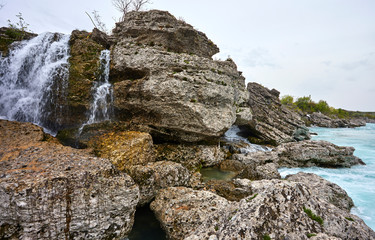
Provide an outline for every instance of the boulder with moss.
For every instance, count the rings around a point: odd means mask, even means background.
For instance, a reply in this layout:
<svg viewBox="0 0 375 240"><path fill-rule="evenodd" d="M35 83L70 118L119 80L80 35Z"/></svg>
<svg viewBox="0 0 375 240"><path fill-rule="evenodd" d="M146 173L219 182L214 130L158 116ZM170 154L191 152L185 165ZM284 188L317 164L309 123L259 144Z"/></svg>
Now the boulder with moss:
<svg viewBox="0 0 375 240"><path fill-rule="evenodd" d="M190 188L176 187L168 188L160 191L155 200L151 204L151 208L156 215L170 239L270 239L277 239L306 240L315 235L334 237L341 239L375 239L375 232L370 228L358 217L331 204L313 193L310 186L299 182L291 182L283 180L261 180L244 183L251 189L252 194L243 198L238 202L229 201L209 191L188 189Z"/></svg>
<svg viewBox="0 0 375 240"><path fill-rule="evenodd" d="M52 137L43 133L42 129L29 123L19 123L0 120L0 166L2 170L0 174L0 239L123 239L130 231L134 221L134 216L139 197L139 188L131 178L126 174L117 170L107 159L93 157L86 151L63 146Z"/></svg>

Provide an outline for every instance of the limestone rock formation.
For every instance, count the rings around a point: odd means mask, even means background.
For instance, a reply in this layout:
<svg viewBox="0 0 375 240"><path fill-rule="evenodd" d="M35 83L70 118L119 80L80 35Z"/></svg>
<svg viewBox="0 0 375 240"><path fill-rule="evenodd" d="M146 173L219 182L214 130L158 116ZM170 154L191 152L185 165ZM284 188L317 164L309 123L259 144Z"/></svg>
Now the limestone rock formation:
<svg viewBox="0 0 375 240"><path fill-rule="evenodd" d="M273 163L277 164L277 167L310 167L314 166L336 168L345 167L349 167L360 164L364 165L365 163L357 157L353 155L355 149L352 147L338 146L326 141L317 141L307 140L309 141L291 142L282 144L270 151L261 151L244 154L233 154L232 161L236 161L240 163L240 168L244 168L244 166L250 166L254 171L256 167L259 167L268 163ZM262 179L261 177L256 179Z"/></svg>
<svg viewBox="0 0 375 240"><path fill-rule="evenodd" d="M364 126L366 125L366 121L362 119L347 119L331 118L319 112L314 112L314 113L306 115L307 122L312 125L321 127L334 128L347 128Z"/></svg>
<svg viewBox="0 0 375 240"><path fill-rule="evenodd" d="M100 136L96 141L95 151L97 155L104 158L108 158L117 169L123 171L131 166L136 165L145 165L150 162L155 162L155 154L154 154L152 137L148 133L144 133L135 131L127 131L125 132L114 132Z"/></svg>
<svg viewBox="0 0 375 240"><path fill-rule="evenodd" d="M247 89L250 94L248 105L252 111L252 120L249 124L245 125L247 131L250 136L249 141L256 143L264 143L273 145L277 145L284 142L290 142L290 141L310 139L308 129L304 127L304 123L299 115L281 104L279 98L279 92L274 89L270 90L257 83L252 83L247 84Z"/></svg>
<svg viewBox="0 0 375 240"><path fill-rule="evenodd" d="M1 27L0 30L0 53L3 57L8 56L9 50L10 47L11 49L12 44L21 40L28 40L38 35L36 34L24 31L19 31L21 30L5 27Z"/></svg>
<svg viewBox="0 0 375 240"><path fill-rule="evenodd" d="M139 198L139 188L128 175L119 171L111 164L109 160L93 157L86 151L74 149L60 145L55 139L43 133L42 129L29 123L19 123L0 120L0 221L0 239L121 239L129 233L133 225L135 209Z"/></svg>
<svg viewBox="0 0 375 240"><path fill-rule="evenodd" d="M161 190L154 202L151 203L151 208L155 213L170 239L263 239L268 236L272 239L289 239L294 240L307 239L312 234L325 237L344 239L375 239L375 233L358 217L338 208L315 195L309 186L299 182L293 182L278 180L262 180L258 181L248 182L253 194L237 202L231 202L211 192L180 187Z"/></svg>
<svg viewBox="0 0 375 240"><path fill-rule="evenodd" d="M195 30L189 25L177 20L167 12L156 11L129 13L123 23L119 23L114 31L116 43L112 48L112 62L110 80L114 85L114 104L116 119L121 120L128 120L150 126L152 129L151 134L156 141L190 142L209 141L219 137L235 122L237 106L247 101L248 94L245 90L245 82L232 60L222 61L213 61L210 57L218 50L205 35Z"/></svg>
<svg viewBox="0 0 375 240"><path fill-rule="evenodd" d="M313 141L309 140L295 143L286 143L281 145L275 150L278 155L278 163L280 167L309 167L313 166L328 167L350 167L354 165L361 164L365 164L362 160L352 154L356 150L352 147L346 147L338 146L329 142L325 141Z"/></svg>
<svg viewBox="0 0 375 240"><path fill-rule="evenodd" d="M98 33L93 35L85 31L74 30L71 34L69 43L70 47L69 70L69 76L67 90L67 102L65 103L67 111L62 123L63 128L78 127L84 123L87 119L86 115L90 107L93 97L91 91L95 81L97 81L98 76L100 52L106 48L101 45L102 41L96 42L95 39L99 41ZM59 89L59 91L63 91L65 89ZM97 36L94 40L93 37Z"/></svg>
<svg viewBox="0 0 375 240"><path fill-rule="evenodd" d="M337 185L326 180L319 176L315 174L309 173L303 173L301 172L296 174L286 176L286 180L297 182L301 182L305 184L310 186L313 194L343 210L349 211L354 205L353 201L348 195L345 190L341 188Z"/></svg>
<svg viewBox="0 0 375 240"><path fill-rule="evenodd" d="M140 189L140 199L138 205L143 205L150 202L153 199L160 189L177 186L188 186L190 179L190 174L188 170L179 163L163 161L148 163L146 166L138 165L132 166L127 168L126 172L132 177Z"/></svg>
<svg viewBox="0 0 375 240"><path fill-rule="evenodd" d="M194 173L198 168L203 167L209 167L217 165L224 161L227 156L228 152L226 149L221 148L217 146L199 145L186 145L164 144L156 145L156 161L171 161L175 162L180 163Z"/></svg>
<svg viewBox="0 0 375 240"><path fill-rule="evenodd" d="M156 10L152 10L147 12L135 12L135 11L128 13L124 21L116 24L116 28L112 31L116 35L120 35L127 38L132 38L135 43L158 46L166 51L191 54L209 58L220 51L218 48L213 42L208 39L204 33L196 30L190 25L180 20L178 20L168 12Z"/></svg>

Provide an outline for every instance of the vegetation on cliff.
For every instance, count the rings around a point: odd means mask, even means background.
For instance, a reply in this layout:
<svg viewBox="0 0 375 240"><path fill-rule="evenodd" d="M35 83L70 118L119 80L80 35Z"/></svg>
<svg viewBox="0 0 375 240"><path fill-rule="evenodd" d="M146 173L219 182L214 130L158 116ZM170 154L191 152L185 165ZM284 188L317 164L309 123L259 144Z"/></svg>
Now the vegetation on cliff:
<svg viewBox="0 0 375 240"><path fill-rule="evenodd" d="M294 100L294 96L286 95L281 98L281 103L293 109L306 113L310 113L319 112L328 116L332 118L349 119L354 118L358 118L375 119L375 112L368 112L350 111L339 108L337 109L329 105L326 101L322 100L315 102L311 99L311 96L300 97Z"/></svg>

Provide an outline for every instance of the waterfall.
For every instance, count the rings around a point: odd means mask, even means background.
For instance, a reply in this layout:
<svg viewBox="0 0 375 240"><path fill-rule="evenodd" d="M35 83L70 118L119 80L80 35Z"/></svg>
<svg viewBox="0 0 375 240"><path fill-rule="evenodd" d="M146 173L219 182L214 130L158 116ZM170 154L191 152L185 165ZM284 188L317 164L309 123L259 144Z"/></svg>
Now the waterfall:
<svg viewBox="0 0 375 240"><path fill-rule="evenodd" d="M0 118L10 120L27 122L31 122L43 127L45 131L54 135L58 129L60 121L64 114L63 104L65 100L66 94L68 71L69 46L68 43L70 36L66 35L54 33L44 33L30 40L19 42L12 46L8 57L4 57L0 56Z"/></svg>
<svg viewBox="0 0 375 240"><path fill-rule="evenodd" d="M225 133L224 138L226 141L234 143L239 143L240 148L240 152L244 154L253 152L262 151L271 151L272 149L268 147L250 143L249 140L244 137L241 137L241 136L237 134L240 132L240 128L238 126L234 125Z"/></svg>
<svg viewBox="0 0 375 240"><path fill-rule="evenodd" d="M102 50L100 57L100 66L98 76L98 80L94 84L92 89L93 95L93 101L90 106L89 115L87 122L82 125L79 130L80 135L84 127L84 126L102 121L109 120L112 114L113 92L112 84L109 83L109 77L110 55L110 50Z"/></svg>

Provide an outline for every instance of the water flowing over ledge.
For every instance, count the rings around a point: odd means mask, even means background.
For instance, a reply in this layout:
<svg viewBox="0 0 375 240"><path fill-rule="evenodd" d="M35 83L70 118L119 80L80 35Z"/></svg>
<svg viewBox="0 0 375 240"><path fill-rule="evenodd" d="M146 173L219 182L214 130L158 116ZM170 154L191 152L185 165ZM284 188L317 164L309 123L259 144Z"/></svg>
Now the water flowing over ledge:
<svg viewBox="0 0 375 240"><path fill-rule="evenodd" d="M68 75L68 69L69 47L68 43L70 36L56 33L43 33L30 40L17 43L10 52L9 57L0 57L0 118L8 120L27 122L31 122L44 128L46 132L55 135L58 128L59 122L64 114L63 104L58 104L65 101Z"/></svg>
<svg viewBox="0 0 375 240"><path fill-rule="evenodd" d="M89 115L88 120L78 129L80 134L85 126L91 124L96 123L107 120L110 120L113 113L113 108L112 110L113 102L113 87L111 83L109 83L110 61L110 51L108 50L101 51L100 60L99 76L98 81L95 82L92 89L93 95L93 102L91 103Z"/></svg>

